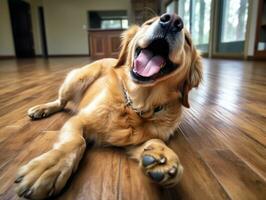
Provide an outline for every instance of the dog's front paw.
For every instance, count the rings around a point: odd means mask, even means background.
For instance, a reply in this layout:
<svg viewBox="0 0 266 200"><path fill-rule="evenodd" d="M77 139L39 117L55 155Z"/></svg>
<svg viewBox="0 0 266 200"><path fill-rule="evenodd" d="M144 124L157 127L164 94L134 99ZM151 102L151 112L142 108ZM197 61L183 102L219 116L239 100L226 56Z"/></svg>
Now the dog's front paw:
<svg viewBox="0 0 266 200"><path fill-rule="evenodd" d="M17 184L16 191L18 196L33 199L43 199L59 193L66 183L70 176L73 170L73 157L69 156L58 150L52 150L32 160L27 164L21 167L18 172L15 182Z"/></svg>
<svg viewBox="0 0 266 200"><path fill-rule="evenodd" d="M147 175L154 181L165 187L171 187L178 183L181 177L183 172L183 168L179 161L178 157L173 150L172 150L165 145L161 143L154 143L145 147L141 157L140 164L144 171L146 175Z"/></svg>
<svg viewBox="0 0 266 200"><path fill-rule="evenodd" d="M38 105L31 108L27 111L28 116L33 119L39 119L44 118L50 115L50 108L44 104L40 105Z"/></svg>

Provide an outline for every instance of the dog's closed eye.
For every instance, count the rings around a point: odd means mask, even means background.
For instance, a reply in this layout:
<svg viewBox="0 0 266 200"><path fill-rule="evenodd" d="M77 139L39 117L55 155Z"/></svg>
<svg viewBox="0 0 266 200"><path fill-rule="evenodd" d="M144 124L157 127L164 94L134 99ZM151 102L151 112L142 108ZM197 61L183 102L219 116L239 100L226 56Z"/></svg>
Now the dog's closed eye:
<svg viewBox="0 0 266 200"><path fill-rule="evenodd" d="M152 21L148 21L150 22L145 23L145 25L150 25L154 22Z"/></svg>
<svg viewBox="0 0 266 200"><path fill-rule="evenodd" d="M163 108L163 106L157 106L156 108L155 106L154 113L160 112Z"/></svg>
<svg viewBox="0 0 266 200"><path fill-rule="evenodd" d="M149 25L147 26L151 25L155 20L156 22L157 17L155 17L145 22L143 25Z"/></svg>

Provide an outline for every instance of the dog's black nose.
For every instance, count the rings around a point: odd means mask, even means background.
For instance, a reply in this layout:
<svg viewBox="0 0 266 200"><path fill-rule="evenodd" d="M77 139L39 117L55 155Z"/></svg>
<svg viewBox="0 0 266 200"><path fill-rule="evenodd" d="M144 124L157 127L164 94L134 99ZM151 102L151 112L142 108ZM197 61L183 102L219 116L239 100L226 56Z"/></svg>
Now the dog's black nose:
<svg viewBox="0 0 266 200"><path fill-rule="evenodd" d="M175 31L180 32L183 28L184 27L183 20L178 16L176 15L172 18L174 18L173 23L173 31Z"/></svg>
<svg viewBox="0 0 266 200"><path fill-rule="evenodd" d="M160 18L160 23L162 26L166 26L170 24L171 22L171 15L167 13L163 14Z"/></svg>
<svg viewBox="0 0 266 200"><path fill-rule="evenodd" d="M167 28L168 30L168 28L172 31L176 32L180 32L183 28L183 22L181 18L175 14L170 14L167 13L163 14L160 18L160 22L159 22L162 27L163 28Z"/></svg>

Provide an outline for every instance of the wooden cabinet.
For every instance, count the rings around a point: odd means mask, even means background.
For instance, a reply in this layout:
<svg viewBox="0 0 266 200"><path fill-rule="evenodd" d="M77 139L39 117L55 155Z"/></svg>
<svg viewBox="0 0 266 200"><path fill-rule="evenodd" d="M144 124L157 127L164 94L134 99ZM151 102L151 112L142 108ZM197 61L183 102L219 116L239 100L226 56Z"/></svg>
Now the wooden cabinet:
<svg viewBox="0 0 266 200"><path fill-rule="evenodd" d="M120 36L123 31L124 30L118 29L120 30L114 29L112 30L92 29L88 31L89 38L90 56L94 58L105 58L110 57L117 58L119 53L121 40L120 41Z"/></svg>

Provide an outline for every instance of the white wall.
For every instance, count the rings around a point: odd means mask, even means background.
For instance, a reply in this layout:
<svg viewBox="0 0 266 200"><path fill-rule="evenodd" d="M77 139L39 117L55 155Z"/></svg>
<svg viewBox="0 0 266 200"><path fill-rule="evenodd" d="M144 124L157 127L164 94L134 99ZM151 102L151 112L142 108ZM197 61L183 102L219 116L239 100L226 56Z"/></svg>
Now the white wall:
<svg viewBox="0 0 266 200"><path fill-rule="evenodd" d="M88 36L86 28L87 26L87 12L93 10L127 10L129 15L130 5L130 0L44 0L43 2L45 19L46 27L46 32L48 51L48 55L56 55L79 54L89 54L88 43Z"/></svg>
<svg viewBox="0 0 266 200"><path fill-rule="evenodd" d="M15 56L15 53L13 39L12 31L10 18L8 4L7 0L0 0L0 56Z"/></svg>
<svg viewBox="0 0 266 200"><path fill-rule="evenodd" d="M43 6L46 27L46 36L49 55L72 55L89 54L88 44L87 23L87 12L93 10L127 10L129 17L130 15L130 0L23 0L31 4L31 9L32 27L34 42L35 54L38 55L42 54L41 41L38 13L38 6ZM0 0L0 56L14 56L15 54L11 24L7 0Z"/></svg>

